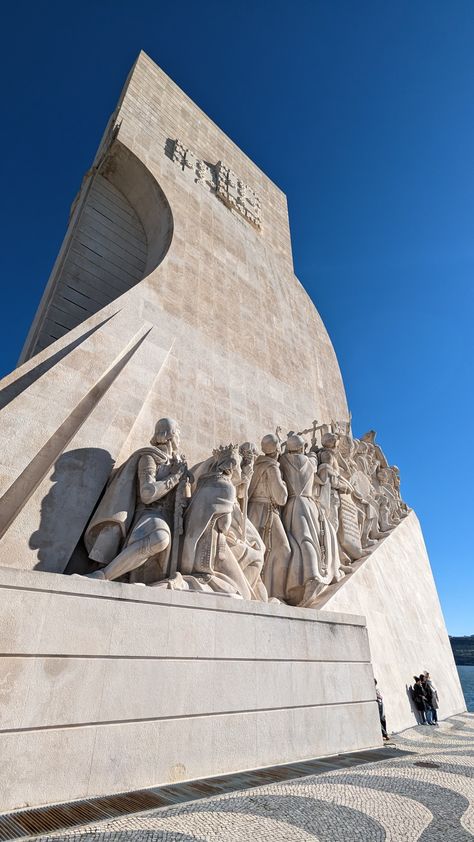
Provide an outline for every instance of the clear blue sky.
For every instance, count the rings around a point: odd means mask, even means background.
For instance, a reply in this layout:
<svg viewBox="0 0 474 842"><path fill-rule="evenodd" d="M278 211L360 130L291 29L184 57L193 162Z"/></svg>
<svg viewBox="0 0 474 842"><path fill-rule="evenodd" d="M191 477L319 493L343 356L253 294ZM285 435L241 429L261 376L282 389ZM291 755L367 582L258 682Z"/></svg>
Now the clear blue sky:
<svg viewBox="0 0 474 842"><path fill-rule="evenodd" d="M421 518L449 631L454 634L474 634L473 510L474 506L473 356L474 310L474 4L472 0L400 2L281 0L171 2L159 0L27 3L19 1L4 7L1 38L2 88L1 182L2 186L2 285L0 374L13 368L63 236L70 207L133 61L142 47L288 195L296 272L320 311L334 343L345 380L356 435L374 427L390 460L401 467L404 496Z"/></svg>

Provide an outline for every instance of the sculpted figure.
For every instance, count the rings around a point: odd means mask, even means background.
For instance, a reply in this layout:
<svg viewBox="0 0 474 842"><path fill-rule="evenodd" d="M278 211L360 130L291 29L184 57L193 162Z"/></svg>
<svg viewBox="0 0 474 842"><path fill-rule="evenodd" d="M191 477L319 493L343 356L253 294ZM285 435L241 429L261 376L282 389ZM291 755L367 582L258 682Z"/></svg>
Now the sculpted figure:
<svg viewBox="0 0 474 842"><path fill-rule="evenodd" d="M337 459L344 477L349 480L357 495L353 498L358 510L361 536L361 544L364 549L373 546L386 530L383 528L380 513L380 497L374 483L375 472L379 464L377 455L380 449L369 444L363 440L354 439L346 435L340 437L338 446Z"/></svg>
<svg viewBox="0 0 474 842"><path fill-rule="evenodd" d="M242 525L244 537L247 531L248 515L248 510L249 488L254 469L254 463L258 453L256 446L250 442L246 442L239 446L240 464L240 477L236 482L237 497L241 511L242 517Z"/></svg>
<svg viewBox="0 0 474 842"><path fill-rule="evenodd" d="M377 494L369 477L363 471L358 470L353 473L351 479L351 483L355 491L359 496L359 502L356 503L360 509L361 533L361 543L363 548L372 547L377 543L377 540L383 537L383 531L379 527L379 504Z"/></svg>
<svg viewBox="0 0 474 842"><path fill-rule="evenodd" d="M376 473L378 487L377 489L380 497L385 498L384 507L385 513L385 519L390 530L399 524L401 520L408 514L408 509L405 503L401 499L399 491L399 479L398 468L396 473L393 468L385 467L379 467Z"/></svg>
<svg viewBox="0 0 474 842"><path fill-rule="evenodd" d="M283 480L278 459L281 452L280 442L276 434L268 434L260 441L263 454L256 457L248 494L249 501L248 508L249 519L257 530L265 546L265 561L263 569L262 578L269 595L280 600L285 599L288 568L291 552L289 542L280 517L280 509L287 501L287 488Z"/></svg>
<svg viewBox="0 0 474 842"><path fill-rule="evenodd" d="M211 458L193 468L195 487L184 518L184 538L177 582L170 586L212 591L251 600L256 599L267 600L267 595L260 578L263 562L264 546L256 531L246 537L242 512L237 499L237 491L242 481L239 448L232 444L215 450Z"/></svg>
<svg viewBox="0 0 474 842"><path fill-rule="evenodd" d="M367 445L368 452L372 454L374 469L379 465L383 467L388 467L388 462L380 446L376 442L376 431L370 430L361 437L360 441L363 442Z"/></svg>
<svg viewBox="0 0 474 842"><path fill-rule="evenodd" d="M397 466L394 465L390 467L391 483L395 493L398 503L398 513L402 519L410 513L410 509L406 503L402 499L400 489L400 472Z"/></svg>
<svg viewBox="0 0 474 842"><path fill-rule="evenodd" d="M102 569L87 575L91 578L113 580L136 569L152 558L156 561L156 578L162 578L167 575L174 511L174 491L179 482L187 474L187 466L178 453L179 431L177 421L164 417L157 422L150 446L137 451L113 474L105 493L86 530L84 540L91 559L103 565Z"/></svg>
<svg viewBox="0 0 474 842"><path fill-rule="evenodd" d="M355 453L355 441L350 435L344 434L339 436L338 441L338 445L335 454L339 467L341 475L346 479L349 479L352 474L357 468L354 457Z"/></svg>
<svg viewBox="0 0 474 842"><path fill-rule="evenodd" d="M313 495L313 488L323 484L318 475L318 461L316 453L312 450L306 455L305 451L305 441L300 435L290 435L287 440L286 449L280 460L282 474L288 489L288 499L283 511L283 522L288 536L291 549L291 555L286 586L286 601L292 604L310 608L327 585L340 580L345 575L340 566L336 535L334 528L326 516L320 502Z"/></svg>
<svg viewBox="0 0 474 842"><path fill-rule="evenodd" d="M366 554L362 545L359 518L359 510L356 502L363 503L362 498L349 481L342 476L336 455L338 439L337 435L333 433L325 433L322 438L322 448L319 453L319 460L318 475L322 483L320 499L336 531L341 551L341 560L346 561L357 560Z"/></svg>
<svg viewBox="0 0 474 842"><path fill-rule="evenodd" d="M387 498L384 494L379 494L377 498L379 506L379 525L382 532L386 533L390 531L394 528L395 524L391 520L390 510L390 506L389 502Z"/></svg>

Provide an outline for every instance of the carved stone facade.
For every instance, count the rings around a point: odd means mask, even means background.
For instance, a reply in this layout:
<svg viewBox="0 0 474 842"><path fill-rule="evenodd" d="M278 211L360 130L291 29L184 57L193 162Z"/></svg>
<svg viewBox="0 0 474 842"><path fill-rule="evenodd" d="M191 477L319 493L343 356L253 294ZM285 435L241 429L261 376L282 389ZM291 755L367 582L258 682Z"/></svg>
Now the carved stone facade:
<svg viewBox="0 0 474 842"><path fill-rule="evenodd" d="M229 168L220 161L213 165L201 160L188 148L179 139L169 142L172 148L171 156L173 161L185 172L189 173L194 179L195 183L199 184L210 190L229 208L245 218L257 230L261 228L261 203L254 190L250 187Z"/></svg>
<svg viewBox="0 0 474 842"><path fill-rule="evenodd" d="M220 445L209 458L189 469L183 456L178 454L179 430L177 421L165 417L157 422L150 447L138 450L115 473L84 535L91 562L101 565L86 576L105 581L118 579L181 590L193 590L264 602L274 600L302 607L314 607L325 590L352 572L352 562L367 556L410 511L400 497L398 471L389 465L372 432L359 440L352 437L348 424L314 425L298 434L291 431L282 445L277 435L267 434L262 440L262 455L252 443ZM343 440L346 458L338 449ZM351 461L350 454L361 454L356 461ZM310 442L304 437L313 434Z"/></svg>

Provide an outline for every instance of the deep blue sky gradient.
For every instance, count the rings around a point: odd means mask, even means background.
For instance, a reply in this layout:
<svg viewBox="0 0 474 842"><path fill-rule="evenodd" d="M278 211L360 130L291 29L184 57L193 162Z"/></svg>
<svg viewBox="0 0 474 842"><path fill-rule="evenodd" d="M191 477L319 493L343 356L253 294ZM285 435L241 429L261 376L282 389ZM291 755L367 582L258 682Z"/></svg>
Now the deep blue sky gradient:
<svg viewBox="0 0 474 842"><path fill-rule="evenodd" d="M15 2L3 10L0 56L2 67L1 173L3 246L1 250L0 375L13 369L64 233L71 204L136 54L142 47L288 195L296 272L320 311L334 343L344 377L356 435L374 427L390 460L400 466L405 499L416 509L423 526L449 631L454 634L474 634L473 502L474 498L473 366L474 298L474 3L468 0L393 3L334 0L199 2L83 0L79 2Z"/></svg>

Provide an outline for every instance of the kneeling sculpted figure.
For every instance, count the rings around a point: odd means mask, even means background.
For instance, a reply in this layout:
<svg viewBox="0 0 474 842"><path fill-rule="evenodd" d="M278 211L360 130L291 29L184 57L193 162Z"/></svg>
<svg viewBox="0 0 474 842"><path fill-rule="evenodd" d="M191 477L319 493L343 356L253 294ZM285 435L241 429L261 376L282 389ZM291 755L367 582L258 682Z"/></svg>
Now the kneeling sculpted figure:
<svg viewBox="0 0 474 842"><path fill-rule="evenodd" d="M178 574L167 586L175 588L209 591L250 600L254 599L266 601L268 597L260 577L263 564L264 547L257 534L246 534L245 519L238 502L237 491L242 482L241 459L238 446L230 444L215 449L212 457L192 469L195 484L191 500L184 517L184 537Z"/></svg>
<svg viewBox="0 0 474 842"><path fill-rule="evenodd" d="M150 559L156 556L157 568L156 579L165 577L167 573L173 523L175 488L187 472L187 466L178 452L179 442L179 429L176 420L164 418L157 422L150 446L137 451L113 474L105 493L86 530L84 540L91 559L105 566L101 569L89 574L90 578L114 580L145 564Z"/></svg>

